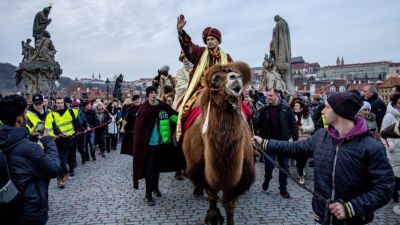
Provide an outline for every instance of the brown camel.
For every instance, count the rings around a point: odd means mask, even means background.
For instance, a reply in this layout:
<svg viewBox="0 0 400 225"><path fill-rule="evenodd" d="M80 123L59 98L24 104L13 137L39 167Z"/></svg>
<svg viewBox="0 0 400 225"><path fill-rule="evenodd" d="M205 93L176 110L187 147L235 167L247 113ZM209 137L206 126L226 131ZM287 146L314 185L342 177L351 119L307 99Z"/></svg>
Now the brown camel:
<svg viewBox="0 0 400 225"><path fill-rule="evenodd" d="M205 189L208 196L209 206L205 220L206 224L214 225L223 224L223 218L217 206L218 196L219 191L223 191L222 202L226 212L227 224L234 225L234 211L236 207L238 196L242 194L249 189L254 180L255 174L252 142L250 129L241 111L241 105L240 96L244 87L251 79L251 71L247 64L240 62L235 62L224 65L214 65L208 71L205 76L206 86L197 100L196 105L201 107L201 114L185 132L183 138L183 149L187 165L186 170L186 174L196 187Z"/></svg>

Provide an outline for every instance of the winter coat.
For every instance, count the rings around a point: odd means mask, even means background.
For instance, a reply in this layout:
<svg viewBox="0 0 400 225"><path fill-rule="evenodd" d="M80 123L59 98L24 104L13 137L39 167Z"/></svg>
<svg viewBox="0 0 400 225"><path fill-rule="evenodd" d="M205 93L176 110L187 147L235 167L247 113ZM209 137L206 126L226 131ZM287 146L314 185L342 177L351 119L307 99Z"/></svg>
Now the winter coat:
<svg viewBox="0 0 400 225"><path fill-rule="evenodd" d="M314 124L312 119L311 116L305 117L302 114L301 119L301 123L302 129L300 130L299 128L299 135L300 137L309 136L313 131L314 133Z"/></svg>
<svg viewBox="0 0 400 225"><path fill-rule="evenodd" d="M36 143L30 141L26 138L29 135L28 130L24 127L17 128L4 125L0 127L0 148L4 149L6 146L16 145L5 153L7 159L11 177L23 197L13 205L6 207L6 209L0 208L0 224L5 225L9 224L34 225L39 224L44 225L48 219L48 186L51 178L57 178L57 173L60 167L60 163L56 145L52 137L48 136L41 139L44 149L43 149Z"/></svg>
<svg viewBox="0 0 400 225"><path fill-rule="evenodd" d="M382 143L385 145L390 163L391 163L395 176L400 178L400 139L398 138L387 138L386 140L382 138ZM382 129L384 129L397 122L400 118L400 112L395 108L389 105L391 107L388 107L387 113L383 119L382 125Z"/></svg>
<svg viewBox="0 0 400 225"><path fill-rule="evenodd" d="M299 135L297 125L296 127L296 122L293 111L287 105L280 103L278 106L278 111L279 119L281 126L281 136L283 140L289 140L291 137L294 140L298 140ZM272 106L268 105L264 105L259 111L256 119L255 120L255 125L260 131L260 136L263 138L270 138L272 132L274 132L270 129L269 120L269 116L268 109Z"/></svg>
<svg viewBox="0 0 400 225"><path fill-rule="evenodd" d="M371 104L371 112L375 114L376 116L376 120L378 127L379 131L381 128L382 120L386 113L386 106L384 102L376 95L374 95L370 99L366 100Z"/></svg>
<svg viewBox="0 0 400 225"><path fill-rule="evenodd" d="M82 131L86 130L90 125L88 122L86 115L82 109L80 109L78 115L78 120L79 130Z"/></svg>
<svg viewBox="0 0 400 225"><path fill-rule="evenodd" d="M337 131L332 127L325 129L320 129L313 135L307 139L295 142L290 142L271 140L267 143L266 151L273 153L286 155L295 158L300 155L306 154L310 157L314 157L314 191L327 199L331 199L335 201L340 199L352 205L354 216L346 221L348 225L358 225L367 224L373 220L375 211L386 204L390 201L394 184L394 177L392 169L384 152L384 148L380 143L373 139L368 131L365 120L360 117L355 117L355 127L342 138L338 137ZM312 202L313 211L319 216L319 223L323 224L324 218L326 202L314 196ZM333 219L333 225L343 224L344 221Z"/></svg>
<svg viewBox="0 0 400 225"><path fill-rule="evenodd" d="M387 138L400 138L400 132L399 125L400 121L397 121L397 122L393 124L382 130L380 134L382 138L386 139Z"/></svg>
<svg viewBox="0 0 400 225"><path fill-rule="evenodd" d="M86 118L88 122L90 127L94 127L96 123L96 112L94 110L90 109L87 111L83 111L86 116Z"/></svg>
<svg viewBox="0 0 400 225"><path fill-rule="evenodd" d="M365 119L367 124L368 130L373 131L378 131L378 129L376 121L376 115L373 113L368 114L370 115L363 117L365 116L359 115L361 116Z"/></svg>
<svg viewBox="0 0 400 225"><path fill-rule="evenodd" d="M110 123L108 125L107 133L110 134L116 134L118 133L117 118L117 114L114 115L110 114L109 115L110 119Z"/></svg>

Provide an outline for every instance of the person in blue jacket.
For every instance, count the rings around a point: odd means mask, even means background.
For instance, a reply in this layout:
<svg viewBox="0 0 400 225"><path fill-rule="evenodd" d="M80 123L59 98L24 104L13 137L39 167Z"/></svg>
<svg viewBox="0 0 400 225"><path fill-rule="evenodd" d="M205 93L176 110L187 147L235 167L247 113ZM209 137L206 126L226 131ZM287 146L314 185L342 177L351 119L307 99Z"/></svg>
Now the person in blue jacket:
<svg viewBox="0 0 400 225"><path fill-rule="evenodd" d="M29 133L26 127L26 117L27 103L25 99L18 95L11 95L0 99L0 119L3 124L0 128L0 148L5 154L11 177L17 188L21 194L20 198L4 205L0 205L0 224L5 225L13 224L22 225L30 224L31 225L42 225L47 224L48 218L48 186L51 178L56 178L60 167L60 163L56 145L52 137L49 136L47 130L40 134L39 139L43 146L28 140Z"/></svg>

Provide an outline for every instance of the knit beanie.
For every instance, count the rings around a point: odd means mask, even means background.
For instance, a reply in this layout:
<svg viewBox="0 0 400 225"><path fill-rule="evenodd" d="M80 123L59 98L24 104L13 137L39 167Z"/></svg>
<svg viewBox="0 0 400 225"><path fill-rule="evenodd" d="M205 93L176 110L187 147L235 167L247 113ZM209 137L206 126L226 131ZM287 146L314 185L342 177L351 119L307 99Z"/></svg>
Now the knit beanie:
<svg viewBox="0 0 400 225"><path fill-rule="evenodd" d="M150 86L146 88L146 97L148 97L150 93L150 92L154 91L157 92L157 90L154 86Z"/></svg>
<svg viewBox="0 0 400 225"><path fill-rule="evenodd" d="M344 118L350 120L354 120L355 115L359 112L360 109L363 105L363 100L360 93L357 91L348 91L346 92L334 93L329 96L327 100L328 103L331 107L335 113Z"/></svg>
<svg viewBox="0 0 400 225"><path fill-rule="evenodd" d="M363 105L360 109L360 111L361 111L366 108L370 110L371 110L371 106L369 102L365 101L363 101Z"/></svg>
<svg viewBox="0 0 400 225"><path fill-rule="evenodd" d="M207 44L206 40L208 36L211 36L215 38L221 43L221 33L218 29L209 27L208 27L204 29L202 36L204 43Z"/></svg>

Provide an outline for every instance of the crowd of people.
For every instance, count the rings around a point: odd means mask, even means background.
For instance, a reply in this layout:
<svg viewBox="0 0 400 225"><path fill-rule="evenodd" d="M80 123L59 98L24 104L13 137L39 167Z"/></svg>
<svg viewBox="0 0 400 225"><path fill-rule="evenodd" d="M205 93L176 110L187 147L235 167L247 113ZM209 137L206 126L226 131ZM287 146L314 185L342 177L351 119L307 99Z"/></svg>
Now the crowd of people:
<svg viewBox="0 0 400 225"><path fill-rule="evenodd" d="M107 153L117 150L117 142L122 139L121 153L133 156L133 186L137 190L140 179L145 178L145 203L150 206L156 205L154 198L162 195L158 184L161 171L176 171L175 178L181 180L184 162L179 143L183 125L190 113L204 85L202 77L206 70L216 64L225 64L232 61L230 55L223 52L219 45L222 39L220 30L208 26L203 32L202 38L207 47L200 47L192 42L190 37L183 29L186 23L185 18L181 14L177 23L178 35L182 50L178 59L184 64L174 82L175 87L167 93L164 84L160 87L163 77L170 78L169 74L161 73L146 90L146 96L135 95L121 102L117 100L57 98L51 101L39 94L33 94L30 106L22 96L14 95L0 98L0 147L5 153L13 180L23 198L12 202L5 208L1 204L0 219L8 224L46 224L48 220L48 187L50 179L57 178L57 187L63 189L79 164L76 160L76 152L80 153L82 165L95 160L97 156L106 157ZM253 140L270 159L277 160L282 169L289 171L290 159L295 160L298 182L302 184L307 183L305 169L308 159L313 158L308 164L314 167L314 191L331 202L325 202L315 197L312 203L318 225L329 221L338 224L367 224L372 221L374 211L386 204L393 198L393 212L400 216L400 207L398 194L400 187L400 143L398 127L400 116L400 87L394 87L388 106L379 98L376 86L366 85L363 92L355 91L308 96L295 94L286 100L281 90L271 89L265 92L249 86L243 93L241 99L251 113L249 124L255 136ZM263 191L269 190L274 167L272 162L261 157L266 166L262 186ZM286 172L279 171L279 194L284 198L290 198ZM393 130L392 135L382 137L379 132L385 128ZM193 196L203 196L203 190L194 189ZM173 160L167 160L159 155L166 153ZM330 214L326 214L327 206Z"/></svg>

